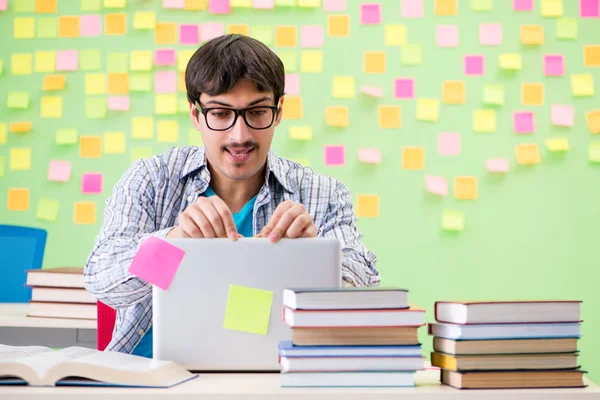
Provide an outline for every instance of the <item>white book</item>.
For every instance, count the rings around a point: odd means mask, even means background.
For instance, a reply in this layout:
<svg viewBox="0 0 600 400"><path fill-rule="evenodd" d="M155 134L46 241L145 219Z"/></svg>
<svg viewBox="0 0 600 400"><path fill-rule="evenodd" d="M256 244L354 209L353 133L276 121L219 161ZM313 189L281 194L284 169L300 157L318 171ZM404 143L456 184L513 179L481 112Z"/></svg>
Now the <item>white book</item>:
<svg viewBox="0 0 600 400"><path fill-rule="evenodd" d="M76 303L60 303L38 302L30 302L28 316L31 317L58 318L84 319L95 320L97 319L97 307L96 303L92 304Z"/></svg>
<svg viewBox="0 0 600 400"><path fill-rule="evenodd" d="M79 303L96 304L97 302L96 298L87 290L79 288L64 288L42 287L35 286L37 287L32 287L32 291L31 302L47 302L70 303Z"/></svg>
<svg viewBox="0 0 600 400"><path fill-rule="evenodd" d="M99 385L114 386L157 387L169 387L196 377L196 376L177 364L169 361L163 361L117 352L100 351L79 347L71 347L57 351L47 348L37 347L24 347L0 345L0 385L21 381L31 386L84 385L94 386Z"/></svg>
<svg viewBox="0 0 600 400"><path fill-rule="evenodd" d="M282 296L284 306L293 309L321 310L328 309L375 309L398 308L408 308L407 290L395 287L348 287L346 288L292 288L284 289Z"/></svg>
<svg viewBox="0 0 600 400"><path fill-rule="evenodd" d="M328 371L326 372L341 371L412 371L424 369L425 366L423 357L405 356L407 357L280 357L280 362L283 372L309 372Z"/></svg>
<svg viewBox="0 0 600 400"><path fill-rule="evenodd" d="M425 310L413 307L406 309L381 309L359 310L295 310L288 308L284 308L284 320L289 326L296 327L352 327L399 326L422 326L425 322Z"/></svg>
<svg viewBox="0 0 600 400"><path fill-rule="evenodd" d="M26 285L31 286L61 287L84 288L84 268L64 267L58 268L48 268L32 270L27 270L27 276Z"/></svg>
<svg viewBox="0 0 600 400"><path fill-rule="evenodd" d="M546 324L542 323L530 324L483 324L461 325L441 323L429 324L429 334L435 336L450 339L505 339L528 338L549 338L572 337L580 337L580 327L581 323L552 323Z"/></svg>
<svg viewBox="0 0 600 400"><path fill-rule="evenodd" d="M309 372L281 373L281 386L284 387L410 387L415 386L414 371L395 371L391 372Z"/></svg>
<svg viewBox="0 0 600 400"><path fill-rule="evenodd" d="M279 346L279 355L287 357L327 357L362 356L422 356L422 351L420 345L399 346L389 345L378 346L374 345L354 346L341 345L339 346L294 346L291 341L280 341Z"/></svg>

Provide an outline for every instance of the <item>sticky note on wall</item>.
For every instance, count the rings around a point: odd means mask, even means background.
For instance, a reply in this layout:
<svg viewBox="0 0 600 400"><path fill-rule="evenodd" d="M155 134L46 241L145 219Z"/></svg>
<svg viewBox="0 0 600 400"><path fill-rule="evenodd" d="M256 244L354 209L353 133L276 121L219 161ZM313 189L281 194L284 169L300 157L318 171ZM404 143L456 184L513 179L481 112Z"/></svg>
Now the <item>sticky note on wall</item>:
<svg viewBox="0 0 600 400"><path fill-rule="evenodd" d="M382 105L383 106L379 106L379 127L382 129L396 129L401 128L401 106L391 105L386 106Z"/></svg>
<svg viewBox="0 0 600 400"><path fill-rule="evenodd" d="M442 212L441 223L442 229L448 231L463 231L465 227L465 216L463 212L455 210L445 210Z"/></svg>
<svg viewBox="0 0 600 400"><path fill-rule="evenodd" d="M359 218L375 218L379 217L379 207L380 199L378 195L370 195L362 194L357 196L356 216Z"/></svg>
<svg viewBox="0 0 600 400"><path fill-rule="evenodd" d="M541 160L539 150L537 144L520 144L515 147L517 163L523 165L528 165L539 164Z"/></svg>
<svg viewBox="0 0 600 400"><path fill-rule="evenodd" d="M411 170L419 170L424 169L425 163L425 151L423 147L402 147L402 169Z"/></svg>
<svg viewBox="0 0 600 400"><path fill-rule="evenodd" d="M348 127L350 123L348 107L342 106L338 106L334 107L326 107L326 125L334 127Z"/></svg>
<svg viewBox="0 0 600 400"><path fill-rule="evenodd" d="M362 148L358 150L358 158L360 162L371 164L381 164L382 160L382 155L380 150L376 148Z"/></svg>
<svg viewBox="0 0 600 400"><path fill-rule="evenodd" d="M442 176L429 176L429 175L425 177L425 187L428 192L434 194L438 195L443 196L447 195L448 191L448 182L446 178Z"/></svg>
<svg viewBox="0 0 600 400"><path fill-rule="evenodd" d="M60 160L51 160L49 164L47 180L51 181L64 182L69 182L71 175L72 165L70 161Z"/></svg>
<svg viewBox="0 0 600 400"><path fill-rule="evenodd" d="M10 211L27 211L30 206L30 194L29 189L25 188L9 188L7 198L7 209Z"/></svg>
<svg viewBox="0 0 600 400"><path fill-rule="evenodd" d="M597 109L586 113L585 116L588 128L591 134L599 134L600 132L600 109Z"/></svg>
<svg viewBox="0 0 600 400"><path fill-rule="evenodd" d="M9 153L10 157L9 166L10 170L17 171L26 171L31 169L31 149L27 148L11 148Z"/></svg>
<svg viewBox="0 0 600 400"><path fill-rule="evenodd" d="M103 186L103 173L85 173L82 175L81 188L82 193L87 194L101 194Z"/></svg>
<svg viewBox="0 0 600 400"><path fill-rule="evenodd" d="M38 205L36 214L36 218L48 222L56 222L58 218L59 211L60 205L59 201L52 199L44 198L40 198Z"/></svg>
<svg viewBox="0 0 600 400"><path fill-rule="evenodd" d="M329 145L324 147L324 160L326 166L341 166L345 165L345 145Z"/></svg>
<svg viewBox="0 0 600 400"><path fill-rule="evenodd" d="M462 200L473 200L477 199L478 195L478 191L477 178L470 176L459 176L454 178L454 198Z"/></svg>

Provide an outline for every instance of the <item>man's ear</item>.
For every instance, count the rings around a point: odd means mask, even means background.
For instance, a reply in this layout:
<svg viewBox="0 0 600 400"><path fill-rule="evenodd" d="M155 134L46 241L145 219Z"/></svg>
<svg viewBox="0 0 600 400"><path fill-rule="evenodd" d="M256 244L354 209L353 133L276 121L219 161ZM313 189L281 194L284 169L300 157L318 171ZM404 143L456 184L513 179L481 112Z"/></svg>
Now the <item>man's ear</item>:
<svg viewBox="0 0 600 400"><path fill-rule="evenodd" d="M189 106L190 108L189 113L192 123L193 124L195 129L198 130L200 129L200 125L199 120L200 112L193 103L189 102Z"/></svg>
<svg viewBox="0 0 600 400"><path fill-rule="evenodd" d="M281 121L283 113L284 96L282 96L279 101L279 108L277 116L275 120L274 125L275 127L278 126Z"/></svg>

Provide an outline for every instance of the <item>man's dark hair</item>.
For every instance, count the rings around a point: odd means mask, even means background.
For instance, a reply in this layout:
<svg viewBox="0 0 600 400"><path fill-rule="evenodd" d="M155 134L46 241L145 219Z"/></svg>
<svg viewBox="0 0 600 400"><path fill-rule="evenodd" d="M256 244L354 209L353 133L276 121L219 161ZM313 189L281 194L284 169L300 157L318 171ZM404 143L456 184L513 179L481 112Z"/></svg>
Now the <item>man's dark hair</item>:
<svg viewBox="0 0 600 400"><path fill-rule="evenodd" d="M266 92L273 91L276 106L280 98L284 94L285 78L284 65L277 55L261 42L255 39L238 34L230 34L215 38L205 43L193 54L186 68L185 77L188 101L192 103L198 101L202 92L212 96L222 94L232 89L239 80L246 79L252 81L258 90Z"/></svg>

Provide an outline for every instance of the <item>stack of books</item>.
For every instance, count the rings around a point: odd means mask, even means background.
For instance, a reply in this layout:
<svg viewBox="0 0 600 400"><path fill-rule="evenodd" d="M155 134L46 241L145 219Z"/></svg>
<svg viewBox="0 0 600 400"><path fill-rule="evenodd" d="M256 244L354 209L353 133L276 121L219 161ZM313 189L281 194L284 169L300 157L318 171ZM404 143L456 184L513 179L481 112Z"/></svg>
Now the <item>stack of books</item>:
<svg viewBox="0 0 600 400"><path fill-rule="evenodd" d="M435 318L437 322L429 325L429 334L434 336L431 364L442 369L441 378L442 383L453 387L471 389L584 387L583 372L578 364L578 340L580 336L580 301L526 301L504 302L449 302L441 301L435 303Z"/></svg>
<svg viewBox="0 0 600 400"><path fill-rule="evenodd" d="M26 284L32 288L32 293L28 315L30 317L60 318L97 320L97 315L96 299L84 287L83 268L75 268L66 267L62 268L47 268L27 271L27 279Z"/></svg>
<svg viewBox="0 0 600 400"><path fill-rule="evenodd" d="M414 386L414 374L425 367L418 336L418 328L424 325L424 310L408 306L407 290L396 288L335 288L331 289L285 289L283 293L283 321L292 328L292 340L279 342L279 357L283 387L371 387Z"/></svg>

